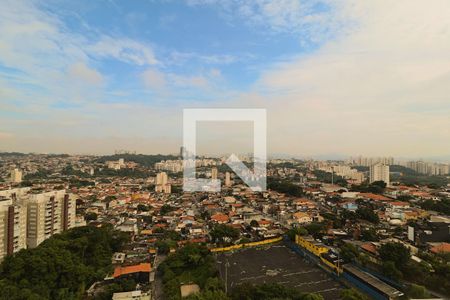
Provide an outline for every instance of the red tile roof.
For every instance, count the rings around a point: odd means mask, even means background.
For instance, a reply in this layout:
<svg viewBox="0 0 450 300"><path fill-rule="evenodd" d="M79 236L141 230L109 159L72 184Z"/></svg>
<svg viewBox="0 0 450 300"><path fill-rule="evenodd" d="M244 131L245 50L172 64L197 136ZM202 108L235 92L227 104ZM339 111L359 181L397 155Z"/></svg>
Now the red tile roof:
<svg viewBox="0 0 450 300"><path fill-rule="evenodd" d="M377 254L377 251L375 246L371 243L365 243L360 246L363 250L368 251L368 252L373 254Z"/></svg>
<svg viewBox="0 0 450 300"><path fill-rule="evenodd" d="M212 216L211 215L211 220L213 220L219 222L228 222L229 218L227 215L218 213L219 214L216 214Z"/></svg>
<svg viewBox="0 0 450 300"><path fill-rule="evenodd" d="M400 201L397 201L389 203L393 206L409 206L409 203Z"/></svg>
<svg viewBox="0 0 450 300"><path fill-rule="evenodd" d="M144 272L149 273L151 270L151 264L149 263L140 263L139 265L125 266L124 267L120 266L116 267L114 271L113 277L115 278L119 277L123 275L135 273Z"/></svg>
<svg viewBox="0 0 450 300"><path fill-rule="evenodd" d="M450 251L450 243L442 243L442 244L435 246L430 249L431 252L436 253L449 253Z"/></svg>
<svg viewBox="0 0 450 300"><path fill-rule="evenodd" d="M181 246L182 245L184 245L188 243L206 243L206 238L198 238L194 239L178 241L177 244Z"/></svg>
<svg viewBox="0 0 450 300"><path fill-rule="evenodd" d="M361 193L358 195L364 198L367 198L376 201L392 201L392 199L384 196L382 195L375 194L371 193Z"/></svg>

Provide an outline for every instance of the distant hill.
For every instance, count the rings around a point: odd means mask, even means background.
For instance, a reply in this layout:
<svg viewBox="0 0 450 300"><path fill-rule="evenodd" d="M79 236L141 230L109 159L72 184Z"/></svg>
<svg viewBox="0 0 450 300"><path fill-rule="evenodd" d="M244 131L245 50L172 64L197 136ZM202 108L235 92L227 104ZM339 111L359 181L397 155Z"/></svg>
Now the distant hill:
<svg viewBox="0 0 450 300"><path fill-rule="evenodd" d="M103 156L97 159L97 162L101 162L103 163L107 161L114 161L118 160L122 158L126 161L131 161L139 164L145 166L152 166L156 163L165 160L173 160L178 158L177 156L173 155L165 155L159 154L155 155L135 154L117 154L113 155Z"/></svg>
<svg viewBox="0 0 450 300"><path fill-rule="evenodd" d="M403 166L397 165L391 165L390 168L390 172L402 173L406 175L415 175L418 173L414 171L415 170ZM353 166L353 168L354 168L361 172L365 172L369 171L370 168L367 166Z"/></svg>
<svg viewBox="0 0 450 300"><path fill-rule="evenodd" d="M24 156L28 155L28 154L17 152L0 152L0 157L5 157L20 156Z"/></svg>
<svg viewBox="0 0 450 300"><path fill-rule="evenodd" d="M417 175L418 173L414 170L413 169L398 165L391 165L390 168L390 172L395 172L402 173L406 175Z"/></svg>

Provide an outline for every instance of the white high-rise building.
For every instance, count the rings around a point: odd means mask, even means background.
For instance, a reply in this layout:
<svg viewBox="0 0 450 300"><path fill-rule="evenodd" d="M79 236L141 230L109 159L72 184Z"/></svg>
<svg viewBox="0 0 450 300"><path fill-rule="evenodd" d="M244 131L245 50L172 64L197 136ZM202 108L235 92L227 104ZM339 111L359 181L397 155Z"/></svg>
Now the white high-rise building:
<svg viewBox="0 0 450 300"><path fill-rule="evenodd" d="M154 166L156 170L165 170L177 173L183 171L183 161L181 160L165 160L167 161L162 161L157 163L156 162Z"/></svg>
<svg viewBox="0 0 450 300"><path fill-rule="evenodd" d="M25 205L16 201L16 195L14 194L7 196L0 196L0 263L6 255L10 255L26 248L27 210Z"/></svg>
<svg viewBox="0 0 450 300"><path fill-rule="evenodd" d="M27 245L31 248L37 247L41 242L55 234L59 233L70 228L75 227L76 215L76 204L74 199L70 199L69 195L63 190L34 194L30 194L27 203L28 220L27 231Z"/></svg>
<svg viewBox="0 0 450 300"><path fill-rule="evenodd" d="M27 247L32 248L37 246L46 239L59 232L75 227L76 217L76 202L63 190L40 193L35 193L28 187L0 191L0 261L5 255L14 253Z"/></svg>
<svg viewBox="0 0 450 300"><path fill-rule="evenodd" d="M124 167L125 165L125 160L122 158L121 157L118 161L118 164L121 166L119 167Z"/></svg>
<svg viewBox="0 0 450 300"><path fill-rule="evenodd" d="M166 172L159 172L161 173L157 173L156 178L156 185L164 185L168 183L168 176Z"/></svg>
<svg viewBox="0 0 450 300"><path fill-rule="evenodd" d="M226 172L225 175L225 185L226 187L230 187L231 185L231 176L230 172Z"/></svg>
<svg viewBox="0 0 450 300"><path fill-rule="evenodd" d="M218 169L215 167L214 166L211 170L211 179L216 180L218 177Z"/></svg>
<svg viewBox="0 0 450 300"><path fill-rule="evenodd" d="M364 174L360 172L359 173L356 169L352 169L350 166L342 165L336 165L338 166L333 166L331 167L331 172L334 172L336 175L344 177L344 178L352 180L354 183L359 184L363 182L364 180ZM321 168L324 170L328 172L330 172L330 170L327 169L329 168Z"/></svg>
<svg viewBox="0 0 450 300"><path fill-rule="evenodd" d="M390 181L389 166L381 163L378 163L371 166L370 167L370 183L377 181L384 181L388 187L390 185Z"/></svg>
<svg viewBox="0 0 450 300"><path fill-rule="evenodd" d="M169 180L168 176L166 172L161 172L157 174L156 178L155 192L161 192L169 194L171 193L171 186L168 182Z"/></svg>
<svg viewBox="0 0 450 300"><path fill-rule="evenodd" d="M11 182L14 183L18 183L22 182L22 171L16 168L11 170L10 179Z"/></svg>
<svg viewBox="0 0 450 300"><path fill-rule="evenodd" d="M435 163L420 161L409 161L404 164L404 167L405 166L412 169L417 172L422 174L437 175L448 175L450 172L450 166L447 164L439 163Z"/></svg>
<svg viewBox="0 0 450 300"><path fill-rule="evenodd" d="M393 165L395 161L393 157L366 157L361 156L357 157L350 157L349 162L353 165L370 166L375 164L380 163L387 165Z"/></svg>

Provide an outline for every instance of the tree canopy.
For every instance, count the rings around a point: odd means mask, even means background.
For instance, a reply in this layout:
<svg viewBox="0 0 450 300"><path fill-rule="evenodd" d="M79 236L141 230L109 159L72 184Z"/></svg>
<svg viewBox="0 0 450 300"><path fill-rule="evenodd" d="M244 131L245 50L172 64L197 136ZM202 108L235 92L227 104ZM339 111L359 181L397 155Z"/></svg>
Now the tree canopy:
<svg viewBox="0 0 450 300"><path fill-rule="evenodd" d="M127 238L121 233L114 231L109 227L98 228L94 227L78 227L49 238L36 248L23 250L12 256L7 256L0 266L0 299L16 300L23 299L82 299L86 288L94 282L103 278L111 269L111 257L114 252L119 250Z"/></svg>
<svg viewBox="0 0 450 300"><path fill-rule="evenodd" d="M384 244L380 247L379 252L380 257L384 261L390 261L394 263L395 267L401 270L406 266L410 259L410 250L401 243L391 242Z"/></svg>
<svg viewBox="0 0 450 300"><path fill-rule="evenodd" d="M282 284L275 283L256 285L248 283L243 283L234 288L231 294L231 298L234 300L268 300L273 299L296 300L323 300L323 297L321 295L312 293L303 293L296 289L283 286Z"/></svg>
<svg viewBox="0 0 450 300"><path fill-rule="evenodd" d="M214 226L210 232L211 238L215 243L222 244L228 244L239 237L239 230L233 227L223 224L216 224L218 225L214 225Z"/></svg>
<svg viewBox="0 0 450 300"><path fill-rule="evenodd" d="M163 288L166 299L172 299L174 300L181 299L180 290L181 283L193 283L198 284L202 291L202 295L197 296L200 298L191 297L190 299L216 299L211 297L220 295L222 290L222 286L218 276L218 272L215 266L215 260L209 251L205 246L191 244L187 244L185 247L181 248L174 254L170 254L166 260L158 267L158 271L161 272L163 283Z"/></svg>
<svg viewBox="0 0 450 300"><path fill-rule="evenodd" d="M287 180L281 180L272 178L268 178L267 184L267 188L290 196L300 197L304 195L302 188L298 186Z"/></svg>

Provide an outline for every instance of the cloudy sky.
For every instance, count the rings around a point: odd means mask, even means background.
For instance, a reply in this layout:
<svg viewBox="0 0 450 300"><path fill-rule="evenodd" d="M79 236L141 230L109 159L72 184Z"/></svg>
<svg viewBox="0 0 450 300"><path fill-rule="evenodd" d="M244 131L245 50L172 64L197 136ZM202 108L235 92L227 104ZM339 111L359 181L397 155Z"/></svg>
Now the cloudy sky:
<svg viewBox="0 0 450 300"><path fill-rule="evenodd" d="M450 155L450 2L446 0L423 1L419 0L276 0L222 0L56 1L1 0L0 17L0 151L92 153L111 153L117 148L145 153L177 152L182 142L182 112L184 108L267 108L268 152L298 155L385 155L422 158ZM204 127L201 151L227 153L238 148L247 150L251 127L246 123L241 126L224 124Z"/></svg>

